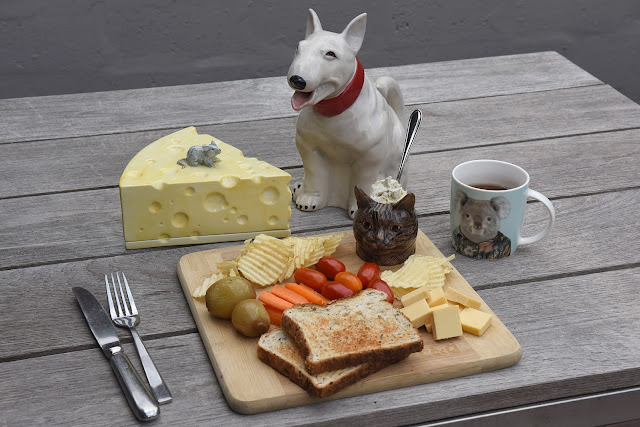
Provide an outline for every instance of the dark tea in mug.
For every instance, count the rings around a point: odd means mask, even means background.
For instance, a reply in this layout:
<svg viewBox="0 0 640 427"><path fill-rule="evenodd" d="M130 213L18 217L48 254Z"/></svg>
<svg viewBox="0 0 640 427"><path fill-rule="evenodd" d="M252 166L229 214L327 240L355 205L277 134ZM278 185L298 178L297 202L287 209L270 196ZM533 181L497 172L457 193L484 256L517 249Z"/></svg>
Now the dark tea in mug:
<svg viewBox="0 0 640 427"><path fill-rule="evenodd" d="M509 188L497 185L487 184L476 184L474 185L469 185L472 187L485 190L500 191L509 190Z"/></svg>

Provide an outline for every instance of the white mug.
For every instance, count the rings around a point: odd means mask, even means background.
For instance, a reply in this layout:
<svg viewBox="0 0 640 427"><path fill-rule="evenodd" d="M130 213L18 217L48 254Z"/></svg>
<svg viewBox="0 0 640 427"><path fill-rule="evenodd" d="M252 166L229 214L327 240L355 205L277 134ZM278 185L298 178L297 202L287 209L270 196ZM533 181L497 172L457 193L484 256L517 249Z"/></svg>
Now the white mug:
<svg viewBox="0 0 640 427"><path fill-rule="evenodd" d="M536 242L548 234L555 220L555 210L547 197L528 188L530 179L528 173L520 167L510 163L494 160L473 160L458 165L452 170L451 185L450 222L453 247L461 254L478 259L494 259L501 258L514 254L519 246ZM533 198L543 203L549 211L550 217L547 227L540 233L530 237L523 237L521 234L527 197Z"/></svg>

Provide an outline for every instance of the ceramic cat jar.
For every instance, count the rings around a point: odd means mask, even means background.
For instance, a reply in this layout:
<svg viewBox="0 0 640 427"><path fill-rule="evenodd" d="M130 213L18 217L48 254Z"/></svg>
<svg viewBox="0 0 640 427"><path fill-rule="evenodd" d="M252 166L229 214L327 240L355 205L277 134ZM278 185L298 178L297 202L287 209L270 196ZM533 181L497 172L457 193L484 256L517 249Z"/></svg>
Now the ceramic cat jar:
<svg viewBox="0 0 640 427"><path fill-rule="evenodd" d="M354 234L356 242L356 253L364 261L386 266L399 264L403 262L411 255L415 253L418 224L415 208L415 197L413 193L409 193L395 203L380 203L368 196L360 187L356 186L355 191L357 202L357 209L354 219Z"/></svg>

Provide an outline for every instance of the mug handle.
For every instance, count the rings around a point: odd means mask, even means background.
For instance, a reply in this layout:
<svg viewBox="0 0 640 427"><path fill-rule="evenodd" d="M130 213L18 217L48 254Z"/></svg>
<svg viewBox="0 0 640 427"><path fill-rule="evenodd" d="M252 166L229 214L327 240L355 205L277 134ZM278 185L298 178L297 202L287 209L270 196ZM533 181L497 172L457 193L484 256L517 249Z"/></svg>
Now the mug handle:
<svg viewBox="0 0 640 427"><path fill-rule="evenodd" d="M548 210L550 214L549 222L546 228L541 232L533 236L529 237L524 237L520 236L518 240L518 245L524 245L536 242L540 240L546 236L550 231L555 220L555 210L552 204L549 199L540 193L536 191L531 189L527 189L527 196L535 199L543 203Z"/></svg>

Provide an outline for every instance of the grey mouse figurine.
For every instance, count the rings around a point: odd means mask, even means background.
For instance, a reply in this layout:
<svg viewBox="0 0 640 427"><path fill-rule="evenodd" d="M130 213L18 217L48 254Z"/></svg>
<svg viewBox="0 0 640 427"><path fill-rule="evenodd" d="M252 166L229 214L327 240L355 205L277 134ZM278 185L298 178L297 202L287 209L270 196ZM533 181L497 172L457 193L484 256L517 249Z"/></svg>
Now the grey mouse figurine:
<svg viewBox="0 0 640 427"><path fill-rule="evenodd" d="M177 161L184 169L187 165L192 166L205 165L209 167L215 167L215 162L220 161L217 157L221 152L221 150L213 140L210 144L199 146L192 146L187 153L187 157Z"/></svg>

